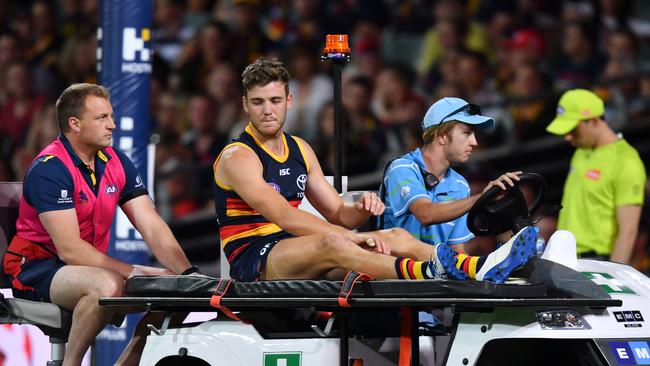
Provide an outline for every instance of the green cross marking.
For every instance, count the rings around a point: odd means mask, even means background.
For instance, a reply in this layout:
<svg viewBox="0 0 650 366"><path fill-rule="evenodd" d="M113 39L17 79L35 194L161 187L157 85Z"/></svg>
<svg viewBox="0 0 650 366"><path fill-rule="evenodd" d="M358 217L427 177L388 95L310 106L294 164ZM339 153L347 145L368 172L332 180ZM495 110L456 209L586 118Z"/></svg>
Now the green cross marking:
<svg viewBox="0 0 650 366"><path fill-rule="evenodd" d="M636 294L633 290L626 286L621 282L608 273L600 272L581 272L582 275L591 280L604 289L608 293L617 293Z"/></svg>
<svg viewBox="0 0 650 366"><path fill-rule="evenodd" d="M301 352L288 352L284 353L264 353L264 359L263 366L301 366Z"/></svg>

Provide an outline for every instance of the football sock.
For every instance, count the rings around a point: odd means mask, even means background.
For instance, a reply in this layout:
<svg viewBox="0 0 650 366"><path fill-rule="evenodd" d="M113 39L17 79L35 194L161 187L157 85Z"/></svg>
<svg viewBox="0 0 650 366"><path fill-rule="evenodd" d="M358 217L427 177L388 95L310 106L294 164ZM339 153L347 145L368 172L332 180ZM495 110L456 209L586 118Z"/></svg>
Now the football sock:
<svg viewBox="0 0 650 366"><path fill-rule="evenodd" d="M485 262L487 256L470 256L466 254L457 254L456 257L457 259L456 263L456 267L464 272L472 279L476 279L476 274L480 269Z"/></svg>
<svg viewBox="0 0 650 366"><path fill-rule="evenodd" d="M412 259L408 258L404 258L398 257L395 262L395 268L397 275L399 279L432 279L433 275L427 270L429 266L429 261L416 261Z"/></svg>

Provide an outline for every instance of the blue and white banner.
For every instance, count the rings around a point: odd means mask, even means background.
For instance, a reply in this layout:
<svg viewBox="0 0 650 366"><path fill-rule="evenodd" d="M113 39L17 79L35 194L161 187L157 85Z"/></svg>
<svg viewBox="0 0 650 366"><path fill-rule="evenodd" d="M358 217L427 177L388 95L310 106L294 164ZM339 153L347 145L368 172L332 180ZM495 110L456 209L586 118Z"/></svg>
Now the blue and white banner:
<svg viewBox="0 0 650 366"><path fill-rule="evenodd" d="M113 145L126 153L134 163L140 175L145 182L149 182L148 187L151 193L154 187L149 183L153 178L149 171L150 164L149 160L155 157L148 154L148 144L150 132L149 100L150 92L150 76L152 69L152 57L151 34L153 7L153 0L101 0L100 25L97 35L98 40L97 63L99 82L110 90L115 122L117 126L113 134ZM129 263L138 264L149 264L150 253L140 234L135 230L121 210L118 210L112 227L109 255ZM113 365L130 339L140 314L128 315L121 327L108 326L97 336L95 348L96 366Z"/></svg>

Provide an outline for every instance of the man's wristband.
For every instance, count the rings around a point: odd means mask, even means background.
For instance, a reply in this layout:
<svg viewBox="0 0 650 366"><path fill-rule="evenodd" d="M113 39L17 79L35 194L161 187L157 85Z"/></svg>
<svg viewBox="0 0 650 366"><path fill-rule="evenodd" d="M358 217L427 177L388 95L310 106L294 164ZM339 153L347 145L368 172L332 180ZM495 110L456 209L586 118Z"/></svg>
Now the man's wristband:
<svg viewBox="0 0 650 366"><path fill-rule="evenodd" d="M188 275L194 273L200 273L199 267L197 266L192 266L182 272L181 275Z"/></svg>

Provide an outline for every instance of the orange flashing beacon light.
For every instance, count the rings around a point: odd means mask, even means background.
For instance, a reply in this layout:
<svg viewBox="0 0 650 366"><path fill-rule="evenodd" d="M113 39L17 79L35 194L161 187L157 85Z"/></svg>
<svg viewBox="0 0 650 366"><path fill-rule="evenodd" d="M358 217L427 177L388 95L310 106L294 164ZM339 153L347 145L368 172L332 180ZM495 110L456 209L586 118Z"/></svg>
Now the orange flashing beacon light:
<svg viewBox="0 0 650 366"><path fill-rule="evenodd" d="M326 42L325 46L323 50L323 59L342 59L349 60L351 50L348 43L348 35L344 34L340 34L330 35L329 33L326 37Z"/></svg>

